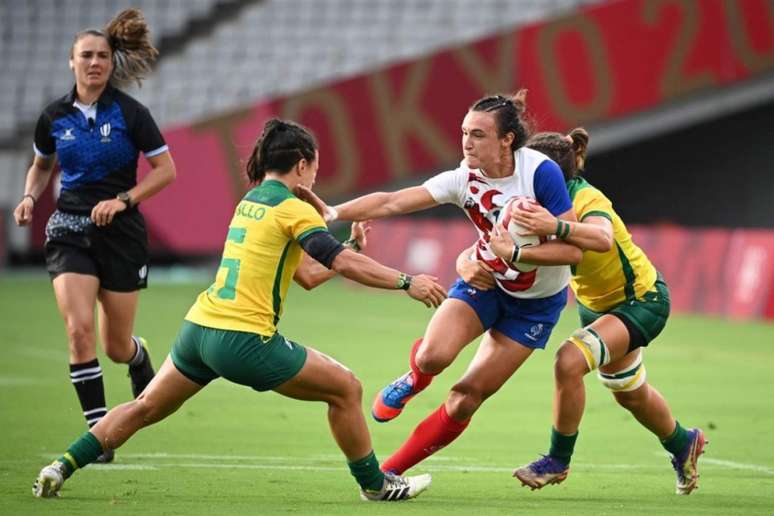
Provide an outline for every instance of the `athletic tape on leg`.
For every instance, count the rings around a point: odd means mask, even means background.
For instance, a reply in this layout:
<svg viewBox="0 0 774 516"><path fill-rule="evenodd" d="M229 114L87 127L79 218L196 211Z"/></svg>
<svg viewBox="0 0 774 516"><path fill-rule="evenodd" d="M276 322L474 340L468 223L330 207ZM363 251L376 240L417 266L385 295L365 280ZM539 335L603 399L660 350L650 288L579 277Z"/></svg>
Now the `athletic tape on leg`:
<svg viewBox="0 0 774 516"><path fill-rule="evenodd" d="M610 355L606 345L597 333L589 327L578 329L568 338L583 354L590 370L594 370L601 366L608 364L610 361Z"/></svg>
<svg viewBox="0 0 774 516"><path fill-rule="evenodd" d="M625 392L632 391L643 385L646 381L646 370L642 362L642 353L640 353L634 363L623 370L611 374L598 372L598 378L606 387L615 392Z"/></svg>

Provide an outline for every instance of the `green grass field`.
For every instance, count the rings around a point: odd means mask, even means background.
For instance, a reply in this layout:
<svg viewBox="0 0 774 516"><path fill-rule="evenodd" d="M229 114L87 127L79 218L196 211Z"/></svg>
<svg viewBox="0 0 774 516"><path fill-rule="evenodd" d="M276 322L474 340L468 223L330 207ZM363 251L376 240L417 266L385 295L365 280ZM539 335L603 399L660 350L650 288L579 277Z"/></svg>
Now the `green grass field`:
<svg viewBox="0 0 774 516"><path fill-rule="evenodd" d="M687 316L675 317L645 355L649 381L664 394L681 423L704 428L710 443L701 462L701 488L689 497L674 496L674 476L666 456L656 439L613 403L611 395L590 375L587 380L588 402L570 477L562 484L534 492L519 487L509 471L546 451L551 418L552 353L578 320L568 308L545 353L536 353L503 389L482 407L463 437L413 471L433 473L433 487L419 499L399 504L366 504L358 500L356 485L328 431L324 405L292 401L271 393L259 394L219 379L164 422L140 432L119 451L114 465L86 467L67 482L60 499L34 499L30 489L36 473L84 431L84 422L68 376L65 334L46 278L0 278L0 415L0 514L186 514L350 514L354 513L451 514L756 514L774 514L774 373L774 325ZM352 368L364 383L366 412L376 391L406 369L409 343L422 332L432 312L400 293L371 291L335 281L310 293L293 288L279 329L288 337L326 352ZM154 284L141 298L136 330L149 339L155 365L162 363L186 310L204 284ZM473 355L475 343L392 423L380 425L368 419L378 457L385 458L429 412L437 407ZM100 356L110 406L130 399L125 369Z"/></svg>

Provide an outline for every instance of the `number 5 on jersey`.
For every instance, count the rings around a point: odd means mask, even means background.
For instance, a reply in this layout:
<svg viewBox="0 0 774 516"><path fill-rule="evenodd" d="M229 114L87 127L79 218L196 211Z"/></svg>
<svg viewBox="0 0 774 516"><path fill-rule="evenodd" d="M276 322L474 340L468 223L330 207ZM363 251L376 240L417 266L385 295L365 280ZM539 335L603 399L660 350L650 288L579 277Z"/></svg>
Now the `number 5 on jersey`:
<svg viewBox="0 0 774 516"><path fill-rule="evenodd" d="M240 260L226 257L224 251L224 255L219 266L219 269L225 268L227 272L223 286L217 289L215 296L221 299L228 300L234 300L236 296L236 287L239 275L240 265ZM227 238L227 242L232 242L240 244L244 242L247 228L229 227ZM210 294L218 285L219 282L216 278L216 282L207 290Z"/></svg>

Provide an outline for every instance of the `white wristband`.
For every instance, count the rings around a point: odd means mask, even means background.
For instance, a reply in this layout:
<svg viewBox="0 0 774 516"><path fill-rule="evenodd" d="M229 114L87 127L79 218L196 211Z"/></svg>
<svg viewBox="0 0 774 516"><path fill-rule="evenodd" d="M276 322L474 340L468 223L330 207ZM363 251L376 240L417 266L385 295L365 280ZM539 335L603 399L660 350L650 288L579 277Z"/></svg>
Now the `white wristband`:
<svg viewBox="0 0 774 516"><path fill-rule="evenodd" d="M325 213L324 218L325 222L330 222L334 221L338 219L338 213L336 209L332 207L328 206Z"/></svg>

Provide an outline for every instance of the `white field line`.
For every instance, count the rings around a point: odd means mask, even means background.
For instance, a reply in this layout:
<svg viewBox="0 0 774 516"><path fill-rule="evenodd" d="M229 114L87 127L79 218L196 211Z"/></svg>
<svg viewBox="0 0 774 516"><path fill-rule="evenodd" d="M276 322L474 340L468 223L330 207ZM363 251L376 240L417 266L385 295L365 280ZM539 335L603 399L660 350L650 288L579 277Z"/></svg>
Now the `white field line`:
<svg viewBox="0 0 774 516"><path fill-rule="evenodd" d="M732 461L710 458L701 458L700 463L720 466L733 469L738 469L755 471L772 475L774 475L774 467L752 464L740 463Z"/></svg>
<svg viewBox="0 0 774 516"><path fill-rule="evenodd" d="M99 465L98 469L113 470L147 469L151 470L173 468L184 468L205 469L210 468L233 469L325 471L338 471L343 467L344 457L328 455L305 457L273 456L196 454L141 453L120 453L121 458L156 459L154 463L138 464L121 464ZM511 473L515 466L507 466L476 464L438 464L440 457L421 465L422 469L431 472L468 472L491 473ZM710 465L720 469L744 469L774 475L774 467L710 458L702 458L701 463L705 466ZM636 470L667 469L668 465L652 464L632 464L574 463L573 467L603 470ZM448 462L466 460L462 458L445 457ZM332 462L336 465L314 464L308 462ZM41 457L51 460L52 454L41 454ZM249 463L241 463L235 461L252 461ZM188 460L196 462L181 462Z"/></svg>

